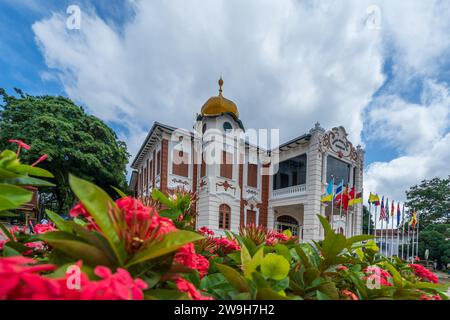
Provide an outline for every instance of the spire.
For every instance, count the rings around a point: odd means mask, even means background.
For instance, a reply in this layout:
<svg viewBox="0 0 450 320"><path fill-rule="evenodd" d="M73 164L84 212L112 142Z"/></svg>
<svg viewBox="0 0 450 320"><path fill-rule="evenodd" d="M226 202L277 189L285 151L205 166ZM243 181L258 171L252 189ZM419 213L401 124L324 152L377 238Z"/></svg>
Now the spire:
<svg viewBox="0 0 450 320"><path fill-rule="evenodd" d="M222 76L221 76L218 82L219 86L219 96L222 96L222 88L224 81L223 82Z"/></svg>

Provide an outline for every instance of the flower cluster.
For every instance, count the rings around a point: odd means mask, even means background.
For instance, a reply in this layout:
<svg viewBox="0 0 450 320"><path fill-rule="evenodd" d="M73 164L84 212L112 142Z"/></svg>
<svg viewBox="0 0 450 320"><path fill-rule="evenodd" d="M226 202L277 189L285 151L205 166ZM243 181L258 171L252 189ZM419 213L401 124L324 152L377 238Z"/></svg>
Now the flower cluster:
<svg viewBox="0 0 450 320"><path fill-rule="evenodd" d="M50 231L54 231L56 230L54 226L51 224L36 224L34 227L34 232L37 234L42 234Z"/></svg>
<svg viewBox="0 0 450 320"><path fill-rule="evenodd" d="M209 265L209 261L203 256L199 254L195 253L195 249L193 244L189 243L179 249L174 258L174 261L178 263L186 266L194 270L198 271L201 278L208 274Z"/></svg>
<svg viewBox="0 0 450 320"><path fill-rule="evenodd" d="M340 292L341 296L343 296L345 300L359 300L359 299L354 292L353 292L349 290L341 290Z"/></svg>
<svg viewBox="0 0 450 320"><path fill-rule="evenodd" d="M430 282L434 283L438 283L438 277L433 273L423 266L419 264L409 264L409 266L413 271L416 276L423 280L427 280Z"/></svg>
<svg viewBox="0 0 450 320"><path fill-rule="evenodd" d="M229 239L225 236L219 237L214 237L215 233L211 230L206 227L199 228L199 232L207 238L203 242L203 250L213 254L220 252L226 255L234 251L240 250L240 246L238 244L235 239Z"/></svg>
<svg viewBox="0 0 450 320"><path fill-rule="evenodd" d="M9 299L44 300L58 300L62 299L71 300L143 300L143 290L147 288L147 284L143 280L139 279L134 280L125 269L120 269L120 267L114 275L108 268L101 266L97 266L93 272L102 280L96 281L90 281L84 273L80 272L79 287L69 288L69 280L67 276L63 278L51 278L43 276L39 273L52 271L56 269L56 266L48 264L36 264L35 260L24 257L8 257L6 258L0 258L0 300ZM81 261L77 266L81 268Z"/></svg>
<svg viewBox="0 0 450 320"><path fill-rule="evenodd" d="M441 296L437 295L431 295L423 294L420 298L419 300L443 300Z"/></svg>
<svg viewBox="0 0 450 320"><path fill-rule="evenodd" d="M126 224L125 228L120 230L123 238L126 244L127 251L132 252L138 250L147 241L176 230L174 223L170 219L160 216L154 208L145 206L137 199L130 197L124 197L116 200L115 204L119 210L118 214L122 215ZM84 217L88 222L87 229L100 231L93 218L85 207L80 203L79 203L73 207L69 214L73 217ZM111 216L115 216L114 209L111 209Z"/></svg>
<svg viewBox="0 0 450 320"><path fill-rule="evenodd" d="M174 280L179 291L187 293L190 298L194 300L213 300L213 298L208 296L203 296L196 288L193 284L183 278L179 277Z"/></svg>
<svg viewBox="0 0 450 320"><path fill-rule="evenodd" d="M392 276L385 270L379 267L374 266L370 266L366 268L362 271L368 276L365 276L361 279L366 280L368 280L367 279L375 281L381 285L384 286L393 286L393 285L390 281L391 278L392 280Z"/></svg>
<svg viewBox="0 0 450 320"><path fill-rule="evenodd" d="M274 231L269 231L266 236L266 245L267 245L271 246L276 244L281 241L287 241L291 239L287 236L285 234Z"/></svg>

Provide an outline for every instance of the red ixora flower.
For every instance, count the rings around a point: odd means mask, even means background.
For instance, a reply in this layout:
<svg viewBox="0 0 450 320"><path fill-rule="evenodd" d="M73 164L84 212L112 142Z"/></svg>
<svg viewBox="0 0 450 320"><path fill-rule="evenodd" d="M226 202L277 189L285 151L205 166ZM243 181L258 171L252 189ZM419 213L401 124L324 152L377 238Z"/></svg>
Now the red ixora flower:
<svg viewBox="0 0 450 320"><path fill-rule="evenodd" d="M211 297L207 296L203 296L196 288L193 284L183 278L179 277L174 280L179 291L184 292L186 292L191 299L196 300L215 300Z"/></svg>
<svg viewBox="0 0 450 320"><path fill-rule="evenodd" d="M125 242L127 252L134 252L143 246L146 241L150 241L160 236L177 230L172 220L160 216L154 208L145 206L137 199L130 197L125 197L118 199L115 203L120 210L120 212L111 208L111 216L121 215L128 227L121 229L121 237ZM72 217L84 217L88 222L87 229L94 230L101 232L94 219L82 203L79 203L72 208L69 214Z"/></svg>
<svg viewBox="0 0 450 320"><path fill-rule="evenodd" d="M36 224L34 227L34 232L37 234L42 234L50 231L54 231L56 230L54 226L52 224L48 223L49 224Z"/></svg>
<svg viewBox="0 0 450 320"><path fill-rule="evenodd" d="M43 276L39 273L55 270L57 266L45 264L36 264L35 260L21 256L15 257L0 258L0 300L10 299L33 300L143 300L143 290L149 286L141 279L133 279L129 273L124 269L118 268L115 274L109 268L102 266L97 266L94 270L95 274L102 279L98 281L91 281L85 274L80 271L80 288L69 288L69 275L56 279ZM81 261L76 264L81 269Z"/></svg>
<svg viewBox="0 0 450 320"><path fill-rule="evenodd" d="M23 148L27 150L31 149L30 148L30 146L22 141L23 140L12 139L10 140L8 140L8 142L15 143L18 145L18 149L16 154L19 155L21 150L21 148Z"/></svg>
<svg viewBox="0 0 450 320"><path fill-rule="evenodd" d="M349 269L345 266L343 265L342 265L341 265L337 267L336 270L337 271L345 271Z"/></svg>
<svg viewBox="0 0 450 320"><path fill-rule="evenodd" d="M202 235L213 236L215 234L214 231L210 229L205 226L204 226L199 229L199 233L204 234Z"/></svg>
<svg viewBox="0 0 450 320"><path fill-rule="evenodd" d="M45 154L43 155L31 165L33 167L44 161L49 157L47 156L49 155Z"/></svg>
<svg viewBox="0 0 450 320"><path fill-rule="evenodd" d="M349 298L349 300L359 300L359 299L354 292L344 289L346 290L341 290L341 295L342 295L347 298Z"/></svg>
<svg viewBox="0 0 450 320"><path fill-rule="evenodd" d="M190 244L185 245L179 249L177 253L175 254L174 261L178 263L186 266L190 268L199 272L201 278L208 274L209 262L203 255L195 253L195 249L193 243L188 243Z"/></svg>
<svg viewBox="0 0 450 320"><path fill-rule="evenodd" d="M392 278L392 276L387 271L379 267L375 266L369 266L362 271L368 275L362 278L364 280L370 279L380 283L380 285L385 286L393 286L393 284L388 280Z"/></svg>
<svg viewBox="0 0 450 320"><path fill-rule="evenodd" d="M437 295L431 295L423 294L420 298L419 300L443 300L441 296Z"/></svg>
<svg viewBox="0 0 450 320"><path fill-rule="evenodd" d="M433 283L438 283L438 277L433 273L429 270L423 266L419 264L409 264L410 267L413 271L416 276L423 280L427 280Z"/></svg>

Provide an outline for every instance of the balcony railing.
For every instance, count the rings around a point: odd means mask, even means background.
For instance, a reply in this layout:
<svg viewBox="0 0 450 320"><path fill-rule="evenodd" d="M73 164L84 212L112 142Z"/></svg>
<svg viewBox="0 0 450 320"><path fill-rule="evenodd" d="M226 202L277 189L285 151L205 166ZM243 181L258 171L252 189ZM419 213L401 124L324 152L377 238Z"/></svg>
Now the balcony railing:
<svg viewBox="0 0 450 320"><path fill-rule="evenodd" d="M302 195L306 194L306 184L302 184L304 185L298 185L280 189L274 190L272 190L272 199L278 199L300 195Z"/></svg>

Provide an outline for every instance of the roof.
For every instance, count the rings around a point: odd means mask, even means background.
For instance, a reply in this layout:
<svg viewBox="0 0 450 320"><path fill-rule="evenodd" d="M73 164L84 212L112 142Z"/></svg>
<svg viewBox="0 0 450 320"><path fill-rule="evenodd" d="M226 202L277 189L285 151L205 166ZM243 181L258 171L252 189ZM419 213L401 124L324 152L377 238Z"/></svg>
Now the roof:
<svg viewBox="0 0 450 320"><path fill-rule="evenodd" d="M138 168L136 167L138 163L142 159L146 152L154 141L157 140L157 136L153 135L156 133L163 132L172 133L173 131L180 130L179 128L174 127L157 122L155 122L147 135L147 136L136 155L131 165L131 168L136 169ZM193 133L189 132L190 135L193 135Z"/></svg>

